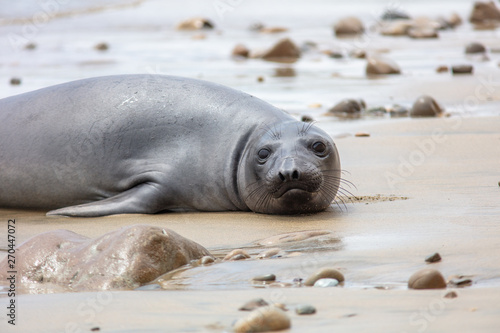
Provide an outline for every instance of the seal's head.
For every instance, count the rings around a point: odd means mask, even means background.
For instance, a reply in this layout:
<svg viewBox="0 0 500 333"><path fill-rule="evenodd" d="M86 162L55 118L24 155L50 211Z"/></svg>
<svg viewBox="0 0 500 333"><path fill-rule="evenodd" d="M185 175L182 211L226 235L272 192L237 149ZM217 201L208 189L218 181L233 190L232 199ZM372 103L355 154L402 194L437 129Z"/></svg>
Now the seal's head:
<svg viewBox="0 0 500 333"><path fill-rule="evenodd" d="M332 140L325 132L309 123L289 122L263 128L256 131L252 134L243 152L238 170L238 187L241 197L249 208L254 212L270 214L290 214L311 213L325 210L333 201L339 188L341 167L338 153L335 145Z"/></svg>

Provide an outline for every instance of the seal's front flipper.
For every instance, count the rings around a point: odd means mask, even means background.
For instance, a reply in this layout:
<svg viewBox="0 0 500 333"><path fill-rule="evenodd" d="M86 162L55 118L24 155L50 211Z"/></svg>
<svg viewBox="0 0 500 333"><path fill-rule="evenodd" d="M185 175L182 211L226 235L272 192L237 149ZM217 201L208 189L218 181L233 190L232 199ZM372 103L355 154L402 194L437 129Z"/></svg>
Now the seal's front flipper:
<svg viewBox="0 0 500 333"><path fill-rule="evenodd" d="M76 217L96 217L116 214L135 213L142 214L140 213L151 214L162 210L160 199L164 197L158 187L151 183L145 183L136 186L126 191L114 196L102 200L79 205L71 206L50 211L46 214L47 216L58 215Z"/></svg>

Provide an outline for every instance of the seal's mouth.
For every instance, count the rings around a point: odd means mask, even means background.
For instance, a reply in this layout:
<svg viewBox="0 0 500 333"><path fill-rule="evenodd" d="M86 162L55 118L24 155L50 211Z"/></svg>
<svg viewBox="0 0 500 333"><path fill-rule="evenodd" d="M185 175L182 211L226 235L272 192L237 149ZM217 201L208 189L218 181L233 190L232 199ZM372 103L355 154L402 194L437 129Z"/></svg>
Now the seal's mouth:
<svg viewBox="0 0 500 333"><path fill-rule="evenodd" d="M308 184L301 182L291 182L282 185L275 189L275 191L272 191L272 196L276 199L282 198L285 194L290 195L302 195L307 193L311 194L319 190L314 186L314 187Z"/></svg>

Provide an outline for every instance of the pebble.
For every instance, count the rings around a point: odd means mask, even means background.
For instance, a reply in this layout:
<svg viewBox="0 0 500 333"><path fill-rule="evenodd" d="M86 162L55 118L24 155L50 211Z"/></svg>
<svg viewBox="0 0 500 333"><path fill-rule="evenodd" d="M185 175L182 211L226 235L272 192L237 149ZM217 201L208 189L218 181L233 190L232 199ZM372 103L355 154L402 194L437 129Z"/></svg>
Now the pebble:
<svg viewBox="0 0 500 333"><path fill-rule="evenodd" d="M262 76L258 76L257 78L257 82L261 83L265 81L264 77Z"/></svg>
<svg viewBox="0 0 500 333"><path fill-rule="evenodd" d="M370 134L366 132L357 132L356 134L355 132L355 137L370 137Z"/></svg>
<svg viewBox="0 0 500 333"><path fill-rule="evenodd" d="M262 58L269 61L288 62L292 62L297 60L300 56L300 50L290 39L286 38L279 41L270 49L262 55Z"/></svg>
<svg viewBox="0 0 500 333"><path fill-rule="evenodd" d="M476 24L486 24L491 23L500 22L500 11L497 7L493 1L488 2L478 1L474 3L474 6L472 12L469 18L469 22Z"/></svg>
<svg viewBox="0 0 500 333"><path fill-rule="evenodd" d="M438 270L432 269L422 269L413 274L409 279L408 284L408 288L413 289L442 289L446 288L446 283L444 278L442 274Z"/></svg>
<svg viewBox="0 0 500 333"><path fill-rule="evenodd" d="M267 250L266 250L257 255L256 259L266 259L274 256L278 254L281 250L280 248L272 248Z"/></svg>
<svg viewBox="0 0 500 333"><path fill-rule="evenodd" d="M260 298L256 298L249 301L239 308L240 311L252 311L260 307L269 305L264 299Z"/></svg>
<svg viewBox="0 0 500 333"><path fill-rule="evenodd" d="M304 283L307 286L312 286L320 279L327 278L331 278L336 279L339 283L344 281L344 277L342 273L339 271L335 269L331 268L322 268L310 276L308 278Z"/></svg>
<svg viewBox="0 0 500 333"><path fill-rule="evenodd" d="M388 36L402 36L407 35L407 34L409 30L413 26L411 21L403 21L399 20L401 21L396 21L388 23L384 23L381 27L380 33L383 35Z"/></svg>
<svg viewBox="0 0 500 333"><path fill-rule="evenodd" d="M422 95L415 101L410 112L410 117L433 117L441 115L443 112L443 110L437 102L430 96L426 95Z"/></svg>
<svg viewBox="0 0 500 333"><path fill-rule="evenodd" d="M350 57L360 59L365 59L366 57L366 51L364 50L358 49L354 49L356 50L352 50L349 54Z"/></svg>
<svg viewBox="0 0 500 333"><path fill-rule="evenodd" d="M33 43L29 43L25 45L25 49L30 50L32 50L36 49L37 45L38 44Z"/></svg>
<svg viewBox="0 0 500 333"><path fill-rule="evenodd" d="M239 333L242 332L254 332L277 331L287 329L291 327L291 320L284 311L277 307L273 306L264 306L254 310L247 316L238 320L233 327L235 332Z"/></svg>
<svg viewBox="0 0 500 333"><path fill-rule="evenodd" d="M296 313L299 315L304 315L315 314L316 312L316 308L310 305L298 305L295 309Z"/></svg>
<svg viewBox="0 0 500 333"><path fill-rule="evenodd" d="M96 332L100 331L100 327L94 327L89 330L92 332Z"/></svg>
<svg viewBox="0 0 500 333"><path fill-rule="evenodd" d="M447 293L444 296L444 298L454 298L458 297L458 295L455 291L451 291Z"/></svg>
<svg viewBox="0 0 500 333"><path fill-rule="evenodd" d="M367 63L365 71L367 75L377 75L398 74L402 73L399 67L394 61L383 57L377 56L372 56L367 59Z"/></svg>
<svg viewBox="0 0 500 333"><path fill-rule="evenodd" d="M452 279L448 282L454 287L464 287L471 286L473 282L471 279L465 278L461 278L459 279Z"/></svg>
<svg viewBox="0 0 500 333"><path fill-rule="evenodd" d="M101 51L105 51L109 49L109 45L107 43L103 42L101 43L99 43L94 46L95 49Z"/></svg>
<svg viewBox="0 0 500 333"><path fill-rule="evenodd" d="M314 120L311 116L307 115L303 115L301 118L301 121L304 122L313 122Z"/></svg>
<svg viewBox="0 0 500 333"><path fill-rule="evenodd" d="M262 27L259 31L259 32L269 34L280 33L287 32L288 30L288 28L282 27Z"/></svg>
<svg viewBox="0 0 500 333"><path fill-rule="evenodd" d="M381 19L384 20L409 20L410 18L410 16L404 12L400 11L396 9L388 9L382 14Z"/></svg>
<svg viewBox="0 0 500 333"><path fill-rule="evenodd" d="M453 74L472 74L473 72L473 66L471 65L453 65L451 69Z"/></svg>
<svg viewBox="0 0 500 333"><path fill-rule="evenodd" d="M223 259L224 260L237 260L250 258L250 257L247 252L241 249L235 249L228 253ZM243 258L238 259L234 259L238 256L242 256Z"/></svg>
<svg viewBox="0 0 500 333"><path fill-rule="evenodd" d="M441 258L440 254L436 252L436 253L433 254L425 258L425 262L429 263L433 263L441 261L442 258Z"/></svg>
<svg viewBox="0 0 500 333"><path fill-rule="evenodd" d="M334 287L338 285L339 283L340 282L336 279L332 278L323 278L316 281L313 286L316 287L326 288L327 287Z"/></svg>
<svg viewBox="0 0 500 333"><path fill-rule="evenodd" d="M439 73L444 73L449 71L449 70L448 66L444 65L440 65L442 66L438 66L436 69L436 72Z"/></svg>
<svg viewBox="0 0 500 333"><path fill-rule="evenodd" d="M360 34L364 32L364 27L362 23L358 18L354 17L347 17L341 19L334 25L334 29L335 35L339 36L346 35L355 35Z"/></svg>
<svg viewBox="0 0 500 333"><path fill-rule="evenodd" d="M366 109L366 104L363 100L359 99L360 100L352 99L344 99L328 110L328 113L333 114L338 116L349 117L355 116L359 117L362 110Z"/></svg>
<svg viewBox="0 0 500 333"><path fill-rule="evenodd" d="M200 264L205 265L209 264L214 263L215 259L213 257L209 256L205 256L200 259Z"/></svg>
<svg viewBox="0 0 500 333"><path fill-rule="evenodd" d="M470 54L485 53L486 51L486 49L484 45L480 43L476 42L473 42L466 45L465 52L466 54Z"/></svg>
<svg viewBox="0 0 500 333"><path fill-rule="evenodd" d="M410 28L407 33L410 38L418 39L431 38L438 38L439 36L437 30L433 28Z"/></svg>
<svg viewBox="0 0 500 333"><path fill-rule="evenodd" d="M265 275L261 275L253 277L252 280L257 281L267 282L268 281L274 281L276 280L276 276L273 274L267 274Z"/></svg>
<svg viewBox="0 0 500 333"><path fill-rule="evenodd" d="M232 56L235 57L248 58L250 53L250 51L247 47L242 44L237 44L234 48L232 52Z"/></svg>
<svg viewBox="0 0 500 333"><path fill-rule="evenodd" d="M274 77L292 77L296 76L296 73L294 69L289 67L284 67L286 68L276 68L274 71Z"/></svg>
<svg viewBox="0 0 500 333"><path fill-rule="evenodd" d="M21 79L19 78L13 77L15 78L11 78L10 83L12 85L20 85L21 83Z"/></svg>
<svg viewBox="0 0 500 333"><path fill-rule="evenodd" d="M192 18L181 22L177 25L176 29L179 30L195 30L208 29L212 29L214 28L214 24L209 20L205 18Z"/></svg>
<svg viewBox="0 0 500 333"><path fill-rule="evenodd" d="M390 108L389 107L389 111L390 117L395 118L402 117L406 117L409 115L409 111L406 107L398 105L395 105Z"/></svg>

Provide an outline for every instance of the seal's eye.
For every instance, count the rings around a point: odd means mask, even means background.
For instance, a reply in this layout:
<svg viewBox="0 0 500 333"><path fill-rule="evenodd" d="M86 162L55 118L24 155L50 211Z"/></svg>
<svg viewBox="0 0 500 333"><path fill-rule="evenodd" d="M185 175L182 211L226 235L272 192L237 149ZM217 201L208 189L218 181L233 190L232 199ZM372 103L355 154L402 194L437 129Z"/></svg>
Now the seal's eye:
<svg viewBox="0 0 500 333"><path fill-rule="evenodd" d="M263 148L258 151L258 155L259 159L264 160L265 160L269 157L271 153L267 148Z"/></svg>
<svg viewBox="0 0 500 333"><path fill-rule="evenodd" d="M320 155L324 154L326 151L326 145L322 142L318 142L320 141L313 143L312 148L314 152Z"/></svg>

